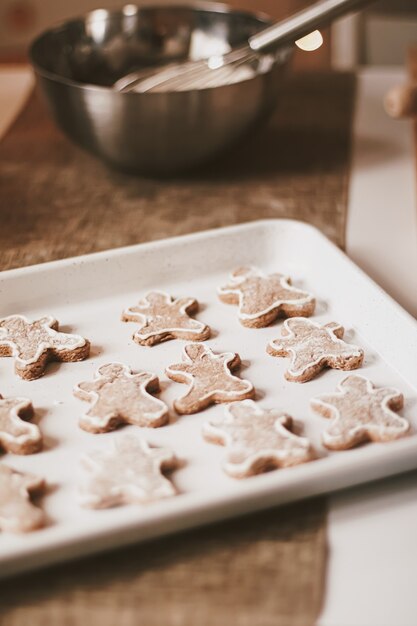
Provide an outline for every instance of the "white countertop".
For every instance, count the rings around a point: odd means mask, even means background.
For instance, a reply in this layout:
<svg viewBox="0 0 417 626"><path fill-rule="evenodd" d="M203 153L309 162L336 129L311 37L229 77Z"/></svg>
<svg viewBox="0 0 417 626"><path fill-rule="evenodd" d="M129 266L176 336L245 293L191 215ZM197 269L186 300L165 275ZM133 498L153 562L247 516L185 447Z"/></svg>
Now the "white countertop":
<svg viewBox="0 0 417 626"><path fill-rule="evenodd" d="M319 626L417 626L417 472L395 478L333 495L330 499L330 509L328 530L329 552L325 600ZM405 72L399 69L378 68L363 70L358 77L358 91L354 130L353 160L350 182L347 233L347 251L350 257L417 318L417 201L414 153L411 122L391 120L383 111L382 98L389 88L405 80Z"/></svg>
<svg viewBox="0 0 417 626"><path fill-rule="evenodd" d="M346 234L347 252L352 259L413 315L417 316L417 183L413 141L412 122L392 120L385 112L382 104L385 93L393 86L406 80L405 72L400 68L372 68L359 73L354 133L352 168L350 179L348 220Z"/></svg>
<svg viewBox="0 0 417 626"><path fill-rule="evenodd" d="M324 606L318 626L417 626L417 472L331 496L328 532L329 542L329 559ZM411 127L411 123L389 120L382 108L382 95L392 86L405 78L401 69L364 69L359 75L347 230L347 250L349 255L409 311L417 317L417 199ZM16 67L0 69L0 138L20 109L33 83L29 69Z"/></svg>

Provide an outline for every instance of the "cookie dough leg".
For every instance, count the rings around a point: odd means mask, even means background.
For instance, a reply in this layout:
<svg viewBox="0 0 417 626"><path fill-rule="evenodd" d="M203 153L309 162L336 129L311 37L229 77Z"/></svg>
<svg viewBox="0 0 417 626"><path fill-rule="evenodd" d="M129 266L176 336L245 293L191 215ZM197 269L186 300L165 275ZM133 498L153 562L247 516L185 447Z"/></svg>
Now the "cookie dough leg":
<svg viewBox="0 0 417 626"><path fill-rule="evenodd" d="M174 401L174 407L178 414L190 414L198 412L212 403L212 399L206 394L205 396L200 389L191 388L187 394L177 400Z"/></svg>
<svg viewBox="0 0 417 626"><path fill-rule="evenodd" d="M324 431L322 437L325 447L332 450L342 450L351 448L361 443L370 440L366 428L359 426L351 428L352 426L343 428L343 425L332 425Z"/></svg>

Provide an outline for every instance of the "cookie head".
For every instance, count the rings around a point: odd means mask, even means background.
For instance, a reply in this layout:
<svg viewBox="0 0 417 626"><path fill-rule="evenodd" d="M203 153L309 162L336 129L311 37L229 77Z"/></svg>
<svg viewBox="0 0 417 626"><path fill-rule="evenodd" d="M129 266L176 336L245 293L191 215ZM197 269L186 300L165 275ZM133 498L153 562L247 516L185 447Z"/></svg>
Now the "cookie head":
<svg viewBox="0 0 417 626"><path fill-rule="evenodd" d="M126 374L130 371L128 367L120 363L109 363L101 366L98 370L98 376L104 377L117 378L122 376Z"/></svg>
<svg viewBox="0 0 417 626"><path fill-rule="evenodd" d="M209 353L206 347L200 344L192 343L194 344L189 344L184 347L184 352L189 361L193 362L200 361L209 354Z"/></svg>

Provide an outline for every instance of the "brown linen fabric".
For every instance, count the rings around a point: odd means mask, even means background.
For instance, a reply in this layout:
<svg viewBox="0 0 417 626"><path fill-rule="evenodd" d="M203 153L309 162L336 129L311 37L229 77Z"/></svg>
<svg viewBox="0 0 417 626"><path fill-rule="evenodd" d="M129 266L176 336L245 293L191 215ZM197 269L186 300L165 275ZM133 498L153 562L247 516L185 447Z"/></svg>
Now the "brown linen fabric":
<svg viewBox="0 0 417 626"><path fill-rule="evenodd" d="M68 142L54 126L35 94L0 145L0 270L261 218L287 217L305 220L317 226L343 247L350 150L350 133L355 83L352 75L327 73L292 77L272 119L262 130L216 162L191 175L163 181L135 178L112 170ZM313 626L322 602L326 556L325 520L326 508L325 499L317 499L184 533L178 536L68 564L3 583L0 588L0 626L74 625L163 626Z"/></svg>
<svg viewBox="0 0 417 626"><path fill-rule="evenodd" d="M305 220L317 226L339 245L344 243L347 186L349 173L350 131L354 94L354 77L349 74L319 74L297 76L288 80L287 89L269 123L250 139L215 163L190 176L164 181L132 177L109 169L102 163L73 145L56 129L37 97L33 96L12 129L0 143L0 268L5 269L186 233L263 218L288 217Z"/></svg>
<svg viewBox="0 0 417 626"><path fill-rule="evenodd" d="M2 582L0 589L0 626L169 626L313 626L319 611L323 594L326 547L323 500L318 499L251 515L83 560Z"/></svg>

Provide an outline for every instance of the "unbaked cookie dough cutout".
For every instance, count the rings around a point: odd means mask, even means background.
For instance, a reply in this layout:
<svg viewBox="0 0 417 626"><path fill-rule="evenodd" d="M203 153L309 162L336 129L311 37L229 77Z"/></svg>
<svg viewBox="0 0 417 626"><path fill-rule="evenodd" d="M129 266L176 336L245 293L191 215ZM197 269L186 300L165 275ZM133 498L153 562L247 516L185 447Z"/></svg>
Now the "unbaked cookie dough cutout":
<svg viewBox="0 0 417 626"><path fill-rule="evenodd" d="M227 455L223 467L225 472L233 478L244 478L273 469L290 467L310 461L314 458L312 446L307 438L298 436L292 432L293 421L290 416L277 409L265 410L251 400L232 403L227 406L223 417L217 420L208 422L203 426L203 436L207 441L226 446Z"/></svg>
<svg viewBox="0 0 417 626"><path fill-rule="evenodd" d="M216 354L208 347L200 344L190 344L184 347L182 362L171 365L166 368L166 374L172 381L188 384L189 390L185 395L174 401L174 408L180 414L190 414L198 412L213 404L236 401L254 397L255 393L254 386L247 380L241 379L233 373L240 367L241 363L239 355L231 352Z"/></svg>
<svg viewBox="0 0 417 626"><path fill-rule="evenodd" d="M166 448L151 448L144 438L124 436L114 442L113 450L99 451L93 452L83 458L82 464L87 474L87 481L80 489L81 504L85 507L99 509L128 504L144 504L164 498L175 496L177 492L173 484L164 474L179 467L180 462L172 451Z"/></svg>
<svg viewBox="0 0 417 626"><path fill-rule="evenodd" d="M319 395L311 400L311 407L318 414L331 420L330 424L323 433L322 438L324 446L332 450L345 450L365 442L385 442L395 440L404 436L409 432L410 426L409 421L395 413L403 408L403 395L398 389L384 387L376 388L370 380L360 375L349 375L338 384L337 392Z"/></svg>
<svg viewBox="0 0 417 626"><path fill-rule="evenodd" d="M266 327L279 317L309 316L313 314L315 309L315 299L311 293L293 287L289 277L279 273L266 274L254 267L242 267L237 269L231 274L230 282L218 289L220 301L238 306L238 318L242 325L254 328Z"/></svg>
<svg viewBox="0 0 417 626"><path fill-rule="evenodd" d="M74 395L80 399L91 403L91 408L79 419L79 427L91 433L103 433L113 430L122 424L132 424L143 427L159 427L165 425L169 420L168 406L162 401L151 394L161 391L158 377L151 373L143 371L135 373L126 365L119 363L108 363L100 367L95 374L94 380L81 382L74 387Z"/></svg>
<svg viewBox="0 0 417 626"><path fill-rule="evenodd" d="M134 341L140 345L151 346L172 339L181 339L191 341L203 341L209 338L211 333L210 327L203 323L190 317L199 311L198 301L193 298L187 298L175 299L163 292L153 291L145 295L138 304L127 309L122 314L122 321L139 323L139 327L133 335Z"/></svg>
<svg viewBox="0 0 417 626"><path fill-rule="evenodd" d="M340 324L333 322L321 325L305 318L292 318L284 322L281 332L281 337L271 341L267 347L267 352L271 355L277 357L285 357L289 356L291 360L290 365L285 374L287 380L301 383L309 381L315 377L322 369L327 368L346 370L352 370L360 367L363 363L364 353L361 348L343 341L344 329Z"/></svg>
<svg viewBox="0 0 417 626"><path fill-rule="evenodd" d="M22 315L12 315L0 320L0 356L8 357L15 356L15 373L25 380L34 380L44 375L47 363L52 361L71 362L80 361L88 358L90 351L90 341L78 335L66 333L59 331L59 324L57 320L50 316L43 317L32 322Z"/></svg>

